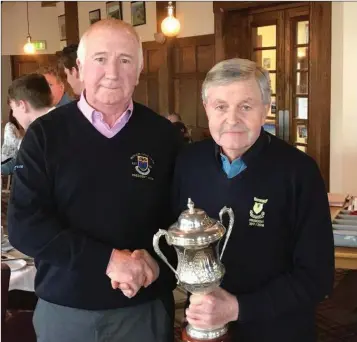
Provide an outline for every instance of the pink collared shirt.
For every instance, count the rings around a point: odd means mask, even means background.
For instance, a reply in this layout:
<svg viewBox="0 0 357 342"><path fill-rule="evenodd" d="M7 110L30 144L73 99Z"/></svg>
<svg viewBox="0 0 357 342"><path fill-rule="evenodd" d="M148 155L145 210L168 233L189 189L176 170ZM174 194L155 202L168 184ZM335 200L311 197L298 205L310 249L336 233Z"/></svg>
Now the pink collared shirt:
<svg viewBox="0 0 357 342"><path fill-rule="evenodd" d="M133 110L133 102L131 98L128 108L126 110L118 119L114 124L111 129L108 124L103 120L103 115L90 106L86 100L83 91L80 98L78 102L78 108L94 127L103 135L108 138L112 138L126 125L130 118L132 114Z"/></svg>

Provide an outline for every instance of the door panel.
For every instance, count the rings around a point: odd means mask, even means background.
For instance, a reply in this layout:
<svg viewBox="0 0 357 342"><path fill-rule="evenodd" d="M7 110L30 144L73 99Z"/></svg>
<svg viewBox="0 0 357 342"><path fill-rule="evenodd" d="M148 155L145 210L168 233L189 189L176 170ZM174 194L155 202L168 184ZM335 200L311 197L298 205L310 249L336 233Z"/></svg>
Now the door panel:
<svg viewBox="0 0 357 342"><path fill-rule="evenodd" d="M309 67L309 6L269 11L256 14L250 14L249 21L251 48L251 58L260 66L268 70L270 75L272 96L271 108L266 120L265 129L291 144L306 152L308 140L307 134L309 117L308 113Z"/></svg>
<svg viewBox="0 0 357 342"><path fill-rule="evenodd" d="M285 107L284 92L284 52L282 48L282 40L284 36L284 11L273 11L265 13L253 14L249 15L249 22L251 42L250 59L254 60L260 66L269 71L272 91L271 100L271 107L266 120L265 129L272 134L276 135L283 138L283 112L280 111Z"/></svg>

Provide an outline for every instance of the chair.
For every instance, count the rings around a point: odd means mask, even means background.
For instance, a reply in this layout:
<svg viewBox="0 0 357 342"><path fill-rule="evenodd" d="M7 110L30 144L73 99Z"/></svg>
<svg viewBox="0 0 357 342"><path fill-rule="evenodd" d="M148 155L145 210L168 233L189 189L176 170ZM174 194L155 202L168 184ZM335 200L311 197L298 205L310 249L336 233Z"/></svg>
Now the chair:
<svg viewBox="0 0 357 342"><path fill-rule="evenodd" d="M2 180L1 178L2 184L0 185L2 185L1 189L2 193L10 193L11 188L12 176L10 175L8 176L2 176Z"/></svg>
<svg viewBox="0 0 357 342"><path fill-rule="evenodd" d="M5 263L1 263L1 312L2 318L1 341L6 342L36 342L36 336L32 322L33 314L33 310L8 310L8 292L11 273L9 266Z"/></svg>
<svg viewBox="0 0 357 342"><path fill-rule="evenodd" d="M7 308L8 302L8 291L11 272L10 267L6 264L5 263L1 263L1 322L2 326L4 326Z"/></svg>

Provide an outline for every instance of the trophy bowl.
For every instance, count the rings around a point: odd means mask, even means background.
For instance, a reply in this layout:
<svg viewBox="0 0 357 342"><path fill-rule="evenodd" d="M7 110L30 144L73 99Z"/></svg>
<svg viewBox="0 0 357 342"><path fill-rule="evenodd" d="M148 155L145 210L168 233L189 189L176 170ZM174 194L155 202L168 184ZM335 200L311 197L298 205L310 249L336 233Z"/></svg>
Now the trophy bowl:
<svg viewBox="0 0 357 342"><path fill-rule="evenodd" d="M233 227L234 221L234 215L232 209L224 207L219 213L220 220L218 221L209 217L203 210L195 207L191 199L188 199L188 209L181 213L177 221L167 230L160 229L153 237L153 246L156 253L168 266L176 275L178 285L193 294L207 294L219 287L225 273L225 269L221 261L225 249ZM226 325L218 328L206 329L200 329L188 324L184 333L186 341L223 341L228 329ZM159 240L164 235L168 245L173 245L176 251L178 259L178 265L176 271L159 248ZM227 213L229 216L229 224L226 236L221 252L219 252L219 248L222 237L226 234L226 229L222 222L223 215Z"/></svg>

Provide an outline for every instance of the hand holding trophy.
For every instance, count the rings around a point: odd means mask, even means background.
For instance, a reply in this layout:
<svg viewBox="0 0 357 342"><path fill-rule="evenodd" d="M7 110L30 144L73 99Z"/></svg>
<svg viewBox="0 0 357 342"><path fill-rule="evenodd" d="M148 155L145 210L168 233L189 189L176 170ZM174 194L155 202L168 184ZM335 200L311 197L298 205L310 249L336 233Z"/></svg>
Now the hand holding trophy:
<svg viewBox="0 0 357 342"><path fill-rule="evenodd" d="M202 209L194 208L194 203L188 198L188 209L181 214L177 222L172 225L167 231L161 229L154 235L153 242L153 246L155 251L158 255L170 268L175 274L178 280L179 285L192 294L207 294L217 290L224 276L225 270L221 260L232 230L234 222L234 215L232 209L224 207L219 213L220 221L217 221L209 217ZM188 324L183 334L184 341L225 341L227 336L228 329L226 325L204 329ZM167 243L174 246L178 257L178 265L176 270L171 266L162 252L159 247L159 240L161 236L165 236ZM229 216L229 224L225 240L220 255L219 252L219 246L221 239L226 232L226 228L222 225L222 218L226 212Z"/></svg>

